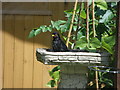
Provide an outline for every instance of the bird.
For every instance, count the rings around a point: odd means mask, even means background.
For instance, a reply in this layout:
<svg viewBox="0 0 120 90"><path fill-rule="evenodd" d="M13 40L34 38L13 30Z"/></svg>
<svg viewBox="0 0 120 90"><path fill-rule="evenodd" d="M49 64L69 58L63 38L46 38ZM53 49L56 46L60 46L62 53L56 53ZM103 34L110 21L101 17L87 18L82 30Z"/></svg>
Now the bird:
<svg viewBox="0 0 120 90"><path fill-rule="evenodd" d="M61 39L59 34L57 32L53 32L55 33L52 33L53 40L52 41L52 48L54 52L67 52L68 50L67 46L65 44Z"/></svg>

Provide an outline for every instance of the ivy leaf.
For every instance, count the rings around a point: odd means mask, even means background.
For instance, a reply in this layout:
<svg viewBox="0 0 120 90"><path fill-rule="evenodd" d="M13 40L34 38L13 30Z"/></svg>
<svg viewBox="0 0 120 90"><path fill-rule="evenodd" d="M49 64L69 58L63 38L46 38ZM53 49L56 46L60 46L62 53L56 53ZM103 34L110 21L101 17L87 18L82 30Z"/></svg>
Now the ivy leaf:
<svg viewBox="0 0 120 90"><path fill-rule="evenodd" d="M73 26L73 30L76 31L77 30L77 26Z"/></svg>
<svg viewBox="0 0 120 90"><path fill-rule="evenodd" d="M109 52L111 54L113 54L113 51L110 45L108 44L103 40L102 41L102 48L103 48Z"/></svg>
<svg viewBox="0 0 120 90"><path fill-rule="evenodd" d="M93 48L100 48L100 41L95 37L94 37L90 39L90 46Z"/></svg>
<svg viewBox="0 0 120 90"><path fill-rule="evenodd" d="M111 47L115 45L115 36L105 36L107 37L104 36L103 38L105 42L111 46Z"/></svg>
<svg viewBox="0 0 120 90"><path fill-rule="evenodd" d="M52 69L52 73L53 72L60 70L60 66L59 65L55 67Z"/></svg>
<svg viewBox="0 0 120 90"><path fill-rule="evenodd" d="M95 2L97 6L98 7L103 10L107 10L108 7L106 1L104 0L95 0Z"/></svg>
<svg viewBox="0 0 120 90"><path fill-rule="evenodd" d="M85 10L82 10L80 14L80 17L84 19L86 19L86 15Z"/></svg>
<svg viewBox="0 0 120 90"><path fill-rule="evenodd" d="M53 79L57 81L59 80L60 76L60 71L55 71L52 76Z"/></svg>
<svg viewBox="0 0 120 90"><path fill-rule="evenodd" d="M51 20L52 28L54 28L54 21Z"/></svg>
<svg viewBox="0 0 120 90"><path fill-rule="evenodd" d="M29 34L28 38L31 38L35 36L34 34L35 30L32 30Z"/></svg>
<svg viewBox="0 0 120 90"><path fill-rule="evenodd" d="M88 44L87 41L86 37L81 37L76 43L75 47L84 48L86 48Z"/></svg>
<svg viewBox="0 0 120 90"><path fill-rule="evenodd" d="M52 71L49 71L49 74L52 78L53 72Z"/></svg>
<svg viewBox="0 0 120 90"><path fill-rule="evenodd" d="M105 14L103 15L102 19L99 20L99 23L105 23L105 24L109 22L114 16L114 15L111 10L107 10Z"/></svg>
<svg viewBox="0 0 120 90"><path fill-rule="evenodd" d="M48 26L45 25L43 25L39 27L39 30L43 31L41 32L46 32L46 27Z"/></svg>
<svg viewBox="0 0 120 90"><path fill-rule="evenodd" d="M61 33L66 32L67 28L66 25L60 25L60 29Z"/></svg>
<svg viewBox="0 0 120 90"><path fill-rule="evenodd" d="M55 87L57 85L55 81L56 80L50 80L47 84L46 86L51 87Z"/></svg>
<svg viewBox="0 0 120 90"><path fill-rule="evenodd" d="M64 12L66 15L66 17L71 17L73 12L73 9L68 10L64 11Z"/></svg>
<svg viewBox="0 0 120 90"><path fill-rule="evenodd" d="M58 25L66 23L66 21L64 20L59 20L57 21Z"/></svg>
<svg viewBox="0 0 120 90"><path fill-rule="evenodd" d="M46 27L47 30L51 32L52 30L52 28L50 27Z"/></svg>
<svg viewBox="0 0 120 90"><path fill-rule="evenodd" d="M55 21L51 21L51 23L54 29L55 27L58 31L60 29L60 25L65 23L67 22L63 20L59 20L57 21L53 22Z"/></svg>
<svg viewBox="0 0 120 90"><path fill-rule="evenodd" d="M41 29L39 28L36 30L35 30L34 34L35 36L39 34L41 31Z"/></svg>

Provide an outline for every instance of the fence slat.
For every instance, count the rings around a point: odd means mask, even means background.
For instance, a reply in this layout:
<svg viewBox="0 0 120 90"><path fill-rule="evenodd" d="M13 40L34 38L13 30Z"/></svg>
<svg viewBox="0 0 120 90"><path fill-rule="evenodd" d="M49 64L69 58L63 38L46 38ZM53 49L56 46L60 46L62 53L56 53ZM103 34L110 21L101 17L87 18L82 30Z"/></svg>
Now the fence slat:
<svg viewBox="0 0 120 90"><path fill-rule="evenodd" d="M32 88L32 85L33 81L32 83L33 79L33 52L34 54L33 47L33 38L29 39L28 40L28 35L29 33L32 29L34 27L33 22L33 16L25 16L25 28L24 26L25 30L25 33L24 40L25 38L24 43L24 71L23 74L24 74L23 78L24 76L23 81L23 88Z"/></svg>
<svg viewBox="0 0 120 90"><path fill-rule="evenodd" d="M43 73L43 88L49 88L47 87L46 86L46 85L50 79L49 73L48 72L51 68L51 66L49 65L43 65L43 71L42 69ZM51 40L52 35L51 37L52 34L48 32L47 31L46 35L43 35L47 37L45 37L46 39L45 40L46 44L45 42L46 48L51 48L51 42L52 38ZM49 25L51 20L51 16L44 16L44 23L45 25Z"/></svg>
<svg viewBox="0 0 120 90"><path fill-rule="evenodd" d="M13 88L13 69L14 55L14 16L10 15L8 16L7 14L5 17L5 28L4 26L5 30L4 29L5 33L5 47L4 45L5 49L5 54L4 57L5 55L4 61L5 59L4 64L4 84L3 89L4 87L7 88Z"/></svg>
<svg viewBox="0 0 120 90"><path fill-rule="evenodd" d="M14 88L22 88L23 86L23 59L24 53L23 50L24 52L23 48L24 50L23 44L24 46L24 36L23 38L24 32L24 16L21 16L15 15L15 49L14 58L15 56L14 65Z"/></svg>
<svg viewBox="0 0 120 90"><path fill-rule="evenodd" d="M33 76L33 80L34 84L33 82L33 88L42 88L43 86L43 77L42 72L43 74L42 70L43 64L37 61L36 56L36 48L38 48L42 47L40 43L41 43L40 39L40 35L39 35L35 37L34 40L34 69ZM43 25L43 16L34 16L34 23L35 27L40 27L38 26Z"/></svg>

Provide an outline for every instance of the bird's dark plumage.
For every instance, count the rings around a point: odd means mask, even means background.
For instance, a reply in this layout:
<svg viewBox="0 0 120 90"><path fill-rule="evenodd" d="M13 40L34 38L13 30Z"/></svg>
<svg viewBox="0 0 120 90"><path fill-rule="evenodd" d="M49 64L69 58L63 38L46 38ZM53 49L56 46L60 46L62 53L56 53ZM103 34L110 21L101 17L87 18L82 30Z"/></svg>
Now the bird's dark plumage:
<svg viewBox="0 0 120 90"><path fill-rule="evenodd" d="M53 51L58 52L64 52L68 51L68 48L67 47L61 39L58 33L52 33L53 41L52 40L52 45Z"/></svg>

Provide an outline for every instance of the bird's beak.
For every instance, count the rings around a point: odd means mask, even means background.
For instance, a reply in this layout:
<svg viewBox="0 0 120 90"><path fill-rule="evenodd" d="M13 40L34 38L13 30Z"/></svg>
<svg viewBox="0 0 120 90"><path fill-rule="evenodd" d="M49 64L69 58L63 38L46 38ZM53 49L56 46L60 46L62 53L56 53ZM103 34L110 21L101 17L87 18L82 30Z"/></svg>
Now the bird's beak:
<svg viewBox="0 0 120 90"><path fill-rule="evenodd" d="M52 35L53 38L55 35Z"/></svg>

